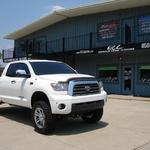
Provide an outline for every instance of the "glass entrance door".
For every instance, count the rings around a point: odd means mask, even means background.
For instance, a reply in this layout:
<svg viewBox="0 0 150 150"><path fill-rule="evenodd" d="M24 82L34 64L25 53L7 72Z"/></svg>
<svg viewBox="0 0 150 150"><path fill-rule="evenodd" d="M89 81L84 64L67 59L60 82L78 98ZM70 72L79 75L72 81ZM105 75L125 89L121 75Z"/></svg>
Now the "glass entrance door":
<svg viewBox="0 0 150 150"><path fill-rule="evenodd" d="M123 94L132 95L133 93L133 67L131 66L124 66L123 69Z"/></svg>

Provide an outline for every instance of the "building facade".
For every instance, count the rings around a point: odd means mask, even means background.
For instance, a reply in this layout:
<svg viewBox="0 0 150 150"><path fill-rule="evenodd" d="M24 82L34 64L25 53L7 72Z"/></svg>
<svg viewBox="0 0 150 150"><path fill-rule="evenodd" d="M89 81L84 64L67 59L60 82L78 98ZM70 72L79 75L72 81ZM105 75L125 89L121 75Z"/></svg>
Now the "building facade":
<svg viewBox="0 0 150 150"><path fill-rule="evenodd" d="M113 11L111 7L107 7L106 11L101 11L102 7L106 7L109 3L99 4L99 7L95 5L88 8L91 13L86 13L78 15L73 15L70 17L63 12L64 19L50 23L52 24L40 28L34 32L30 32L21 36L12 38L12 35L18 34L21 30L16 33L7 36L7 38L11 38L15 40L15 56L17 57L28 56L34 58L39 58L61 60L69 64L73 67L80 73L90 74L96 76L98 79L103 81L105 89L109 93L144 96L150 96L150 4L147 0L145 5L136 6L136 0L129 0L131 1L121 2L113 2L110 6L115 7ZM124 5L132 2L135 2L132 7L126 6L124 9ZM94 7L100 9L97 11L92 11ZM57 12L57 15L61 16L62 12ZM123 8L116 8L117 4ZM24 27L21 31L28 31ZM47 21L51 22L48 17L47 16ZM88 9L83 7L83 11ZM36 24L42 24L40 21ZM31 25L27 28L30 28L34 25Z"/></svg>

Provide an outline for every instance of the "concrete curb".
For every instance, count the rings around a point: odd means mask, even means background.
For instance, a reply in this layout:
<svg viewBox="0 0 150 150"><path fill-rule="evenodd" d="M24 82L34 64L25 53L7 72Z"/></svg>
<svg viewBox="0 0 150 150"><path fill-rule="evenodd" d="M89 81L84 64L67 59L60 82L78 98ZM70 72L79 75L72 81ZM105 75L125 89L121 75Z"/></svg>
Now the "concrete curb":
<svg viewBox="0 0 150 150"><path fill-rule="evenodd" d="M150 97L138 97L134 96L122 95L116 95L110 94L112 95L108 95L108 99L112 99L125 100L131 101L132 100L137 101L141 101L150 102Z"/></svg>

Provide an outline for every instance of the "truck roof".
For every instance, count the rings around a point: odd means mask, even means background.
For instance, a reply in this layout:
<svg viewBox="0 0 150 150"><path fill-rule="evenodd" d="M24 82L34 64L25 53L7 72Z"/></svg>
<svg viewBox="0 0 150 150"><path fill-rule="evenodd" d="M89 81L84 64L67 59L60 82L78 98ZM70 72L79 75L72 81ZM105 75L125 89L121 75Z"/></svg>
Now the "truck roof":
<svg viewBox="0 0 150 150"><path fill-rule="evenodd" d="M20 60L11 62L11 63L15 63L24 62L24 63L29 62L57 62L61 63L61 61L49 60L37 60L39 59L34 60L30 59L32 60Z"/></svg>

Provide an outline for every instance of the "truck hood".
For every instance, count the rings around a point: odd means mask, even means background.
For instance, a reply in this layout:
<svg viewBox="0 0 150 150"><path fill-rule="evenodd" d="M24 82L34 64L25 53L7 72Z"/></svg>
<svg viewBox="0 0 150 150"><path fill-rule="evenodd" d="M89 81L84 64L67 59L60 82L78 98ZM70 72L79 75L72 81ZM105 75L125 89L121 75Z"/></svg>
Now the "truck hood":
<svg viewBox="0 0 150 150"><path fill-rule="evenodd" d="M58 82L62 82L60 81L65 82L68 80L72 78L95 78L93 76L81 74L55 74L53 75L40 75L39 78L41 79L53 81Z"/></svg>

